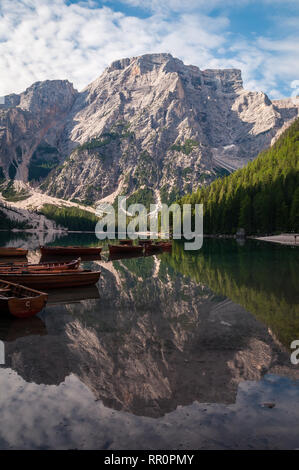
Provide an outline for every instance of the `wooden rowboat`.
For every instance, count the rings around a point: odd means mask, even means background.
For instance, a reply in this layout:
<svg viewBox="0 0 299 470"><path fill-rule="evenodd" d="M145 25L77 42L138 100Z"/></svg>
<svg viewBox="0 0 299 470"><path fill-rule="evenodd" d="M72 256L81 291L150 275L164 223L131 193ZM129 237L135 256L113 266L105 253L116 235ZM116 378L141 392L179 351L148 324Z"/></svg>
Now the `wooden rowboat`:
<svg viewBox="0 0 299 470"><path fill-rule="evenodd" d="M162 247L157 243L153 244L154 243L145 245L145 251L146 253L150 253L155 252L162 251Z"/></svg>
<svg viewBox="0 0 299 470"><path fill-rule="evenodd" d="M28 253L28 250L23 249L19 248L9 247L0 247L0 257L26 257Z"/></svg>
<svg viewBox="0 0 299 470"><path fill-rule="evenodd" d="M20 271L14 272L1 272L0 277L5 281L32 287L44 289L47 291L48 289L59 288L73 287L93 285L97 283L100 277L101 271L79 270L57 271L52 271L48 272L42 271Z"/></svg>
<svg viewBox="0 0 299 470"><path fill-rule="evenodd" d="M143 251L143 246L123 245L108 245L110 254L111 255L118 253L142 253Z"/></svg>
<svg viewBox="0 0 299 470"><path fill-rule="evenodd" d="M34 270L43 271L60 271L75 270L79 269L81 260L79 257L79 259L68 262L48 262L36 264L20 263L0 264L0 273L4 271L13 271L13 272L21 270L36 271Z"/></svg>
<svg viewBox="0 0 299 470"><path fill-rule="evenodd" d="M144 240L140 240L137 242L141 245L145 246L145 247L152 244L154 242L151 240L146 239Z"/></svg>
<svg viewBox="0 0 299 470"><path fill-rule="evenodd" d="M67 255L100 255L101 251L102 251L102 247L95 247L73 246L69 246L65 247L61 246L54 246L48 247L42 246L41 245L40 250L43 256L47 256L60 255L64 256Z"/></svg>
<svg viewBox="0 0 299 470"><path fill-rule="evenodd" d="M133 244L133 240L119 240L119 244L122 245L127 245L132 246Z"/></svg>
<svg viewBox="0 0 299 470"><path fill-rule="evenodd" d="M161 247L163 251L170 251L172 248L172 242L158 242L157 244Z"/></svg>
<svg viewBox="0 0 299 470"><path fill-rule="evenodd" d="M34 316L43 309L46 304L48 297L46 293L41 292L13 283L0 279L0 311L14 316L20 318L28 318Z"/></svg>
<svg viewBox="0 0 299 470"><path fill-rule="evenodd" d="M170 251L172 248L172 243L170 242L155 242L157 243L147 244L145 246L145 251L148 252L166 251Z"/></svg>

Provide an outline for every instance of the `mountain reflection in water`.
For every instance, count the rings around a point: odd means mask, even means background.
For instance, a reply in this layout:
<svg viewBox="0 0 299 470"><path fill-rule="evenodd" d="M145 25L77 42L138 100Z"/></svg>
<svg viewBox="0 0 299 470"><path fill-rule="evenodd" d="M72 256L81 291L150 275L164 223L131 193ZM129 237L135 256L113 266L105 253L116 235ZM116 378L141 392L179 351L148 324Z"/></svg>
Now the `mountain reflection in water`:
<svg viewBox="0 0 299 470"><path fill-rule="evenodd" d="M83 419L89 421L90 433L83 447L129 448L134 439L126 438L122 447L114 447L113 432L108 433L112 441L95 443L91 436L93 428L98 430L99 423L94 423L93 413L112 417L113 410L117 412L118 424L129 419L133 429L149 426L148 447L145 440L139 447L152 448L177 448L182 440L182 418L197 434L199 429L198 414L208 410L210 426L206 421L208 437L197 443L205 448L236 446L238 441L215 429L231 412L230 406L240 406L240 396L249 390L250 402L260 394L255 389L266 387L267 393L261 393L260 400L280 400L281 383L298 402L299 368L291 365L289 343L299 337L299 318L296 276L298 265L298 251L283 247L270 246L251 241L240 247L233 241L205 240L203 250L197 253L184 252L182 243L174 243L172 252L145 257L111 261L104 255L102 260L86 263L87 268L102 268L102 277L97 288L56 294L38 319L45 328L32 327L31 334L12 334L15 322L6 330L0 327L0 339L6 343L6 365L0 371L1 389L8 371L14 371L10 380L32 385L38 395L37 385L46 393L39 401L50 408L53 398L47 403L48 386L56 386L58 395L65 386L75 404L73 392L78 389L89 403L89 408L101 407ZM293 443L291 435L288 442L282 440L283 431L277 427L277 436L267 444L257 440L253 446L264 448L273 444L285 448ZM168 419L173 420L171 433L165 425L169 441L156 439L155 430ZM261 420L264 411L250 410L252 420ZM292 423L280 406L280 423ZM241 424L236 422L234 432L239 433ZM299 415L298 405L294 405L294 417ZM61 421L63 414L63 407L56 413ZM194 421L185 415L194 411ZM273 417L278 417L275 407L271 412ZM195 437L190 435L189 442L195 444ZM260 408L261 402L256 402L254 406ZM26 393L22 396L24 402L28 397Z"/></svg>

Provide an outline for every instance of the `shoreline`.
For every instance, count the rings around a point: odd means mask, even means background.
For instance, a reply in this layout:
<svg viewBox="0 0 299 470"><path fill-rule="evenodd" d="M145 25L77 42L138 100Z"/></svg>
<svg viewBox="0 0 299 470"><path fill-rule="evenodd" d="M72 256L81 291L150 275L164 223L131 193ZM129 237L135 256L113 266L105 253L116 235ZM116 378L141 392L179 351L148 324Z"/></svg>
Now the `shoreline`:
<svg viewBox="0 0 299 470"><path fill-rule="evenodd" d="M245 242L247 238L248 239L261 241L274 243L284 245L286 246L299 247L299 233L297 234L284 233L284 234L275 235L271 235L261 236L251 235L243 237L237 237L236 235L226 234L203 234L203 238L228 239L233 239ZM0 232L27 233L51 233L68 235L69 234L89 234L96 233L93 231L76 231L64 229L62 230L45 230L23 229L14 229L10 230L4 229L0 229ZM144 235L148 236L152 235L150 231L146 233L140 233L140 235ZM159 238L163 238L163 234L160 233L156 234ZM297 235L297 238L295 242L295 235ZM173 237L169 237L170 239Z"/></svg>
<svg viewBox="0 0 299 470"><path fill-rule="evenodd" d="M297 234L297 240L295 242L295 236L296 234L291 234L285 233L287 234L274 235L259 237L254 236L249 238L261 241L268 242L285 245L296 247L299 247L299 234Z"/></svg>

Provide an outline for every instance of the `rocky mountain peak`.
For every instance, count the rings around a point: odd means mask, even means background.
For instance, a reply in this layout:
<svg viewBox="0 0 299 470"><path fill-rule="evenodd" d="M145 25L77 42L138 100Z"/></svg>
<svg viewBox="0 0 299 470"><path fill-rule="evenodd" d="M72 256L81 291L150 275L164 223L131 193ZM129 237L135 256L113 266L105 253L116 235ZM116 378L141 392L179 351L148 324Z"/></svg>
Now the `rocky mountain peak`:
<svg viewBox="0 0 299 470"><path fill-rule="evenodd" d="M154 53L152 54L147 54L130 58L126 58L115 61L106 69L108 73L116 71L123 70L130 66L139 66L142 72L146 72L155 68L159 67L163 64L167 63L168 61L175 60L170 53Z"/></svg>
<svg viewBox="0 0 299 470"><path fill-rule="evenodd" d="M252 92L244 89L240 69L203 69L187 64L167 53L154 53L115 61L94 81L79 94L67 80L37 82L20 95L9 95L10 107L0 108L0 139L1 143L0 166L7 177L42 183L41 189L54 196L67 199L75 199L88 205L107 197L112 200L119 194L145 193L147 201L154 202L159 194L166 200L195 189L199 185L208 183L217 176L225 174L243 166L271 143L277 134L298 116L299 105L294 100L273 102L262 92Z"/></svg>
<svg viewBox="0 0 299 470"><path fill-rule="evenodd" d="M125 58L114 62L108 67L104 73L110 74L115 72L119 73L127 69L134 76L144 75L153 71L163 71L163 73L176 73L181 76L197 77L200 84L204 86L209 86L215 89L219 89L224 92L235 92L243 88L243 83L240 69L211 69L201 70L197 67L192 65L186 65L179 59L175 58L169 53L152 53L130 58ZM96 81L97 82L103 78L99 77Z"/></svg>
<svg viewBox="0 0 299 470"><path fill-rule="evenodd" d="M74 89L73 84L66 80L48 80L36 82L20 94L20 100L18 106L24 110L39 114L42 109L47 109L47 111L60 109L62 110L71 106L78 92Z"/></svg>
<svg viewBox="0 0 299 470"><path fill-rule="evenodd" d="M241 70L237 69L205 69L201 73L203 80L203 85L213 88L214 90L218 90L224 93L235 93L241 91L243 88L243 83Z"/></svg>
<svg viewBox="0 0 299 470"><path fill-rule="evenodd" d="M59 159L59 152L57 148L58 137L61 133L64 126L64 122L73 105L74 101L78 94L71 83L67 80L48 80L36 82L19 95L13 94L5 97L5 103L0 109L0 141L1 145L0 162L1 173L7 178L28 182L36 172L34 160L38 161L42 168L46 168L58 163ZM45 176L47 172L40 170ZM46 152L47 157L43 158Z"/></svg>

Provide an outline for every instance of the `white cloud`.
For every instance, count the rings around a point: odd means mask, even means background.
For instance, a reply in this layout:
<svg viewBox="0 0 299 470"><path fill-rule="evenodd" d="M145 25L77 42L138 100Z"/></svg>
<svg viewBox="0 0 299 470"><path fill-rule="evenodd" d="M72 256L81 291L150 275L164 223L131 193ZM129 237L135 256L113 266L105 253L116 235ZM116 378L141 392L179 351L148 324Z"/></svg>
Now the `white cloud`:
<svg viewBox="0 0 299 470"><path fill-rule="evenodd" d="M160 15L154 15L144 19L126 16L107 7L89 9L86 4L74 4L67 6L63 0L55 0L50 3L46 0L17 0L12 3L10 0L3 0L0 7L1 16L0 21L1 38L0 47L0 68L2 72L0 82L0 96L13 91L18 93L34 81L57 78L68 78L80 89L96 78L111 61L124 57L151 52L169 51L176 55L188 60L195 60L198 53L202 55L203 62L209 58L209 49L220 46L222 39L217 33L227 27L227 21L223 18L212 19L201 15L195 17L184 15L170 22Z"/></svg>
<svg viewBox="0 0 299 470"><path fill-rule="evenodd" d="M89 82L98 77L105 67L115 59L154 52L169 52L189 64L197 65L201 68L237 67L242 69L245 84L247 88L263 90L271 94L271 90L279 89L278 83L284 80L287 85L299 77L299 65L297 47L299 37L293 28L290 35L281 40L271 37L257 38L251 43L242 35L231 34L229 20L225 15L213 17L208 15L208 10L220 5L220 0L212 0L208 2L201 0L167 0L123 0L132 5L141 5L151 7L151 13L145 18L130 16L112 9L113 1L106 1L105 6L100 7L94 2L84 2L67 5L64 0L1 0L0 9L0 96L12 92L20 92L37 80L68 78L79 89L85 87ZM229 0L229 5L244 5L255 0Z"/></svg>
<svg viewBox="0 0 299 470"><path fill-rule="evenodd" d="M280 99L284 98L283 94L278 90L277 89L273 89L269 91L269 93L271 96L272 100Z"/></svg>

